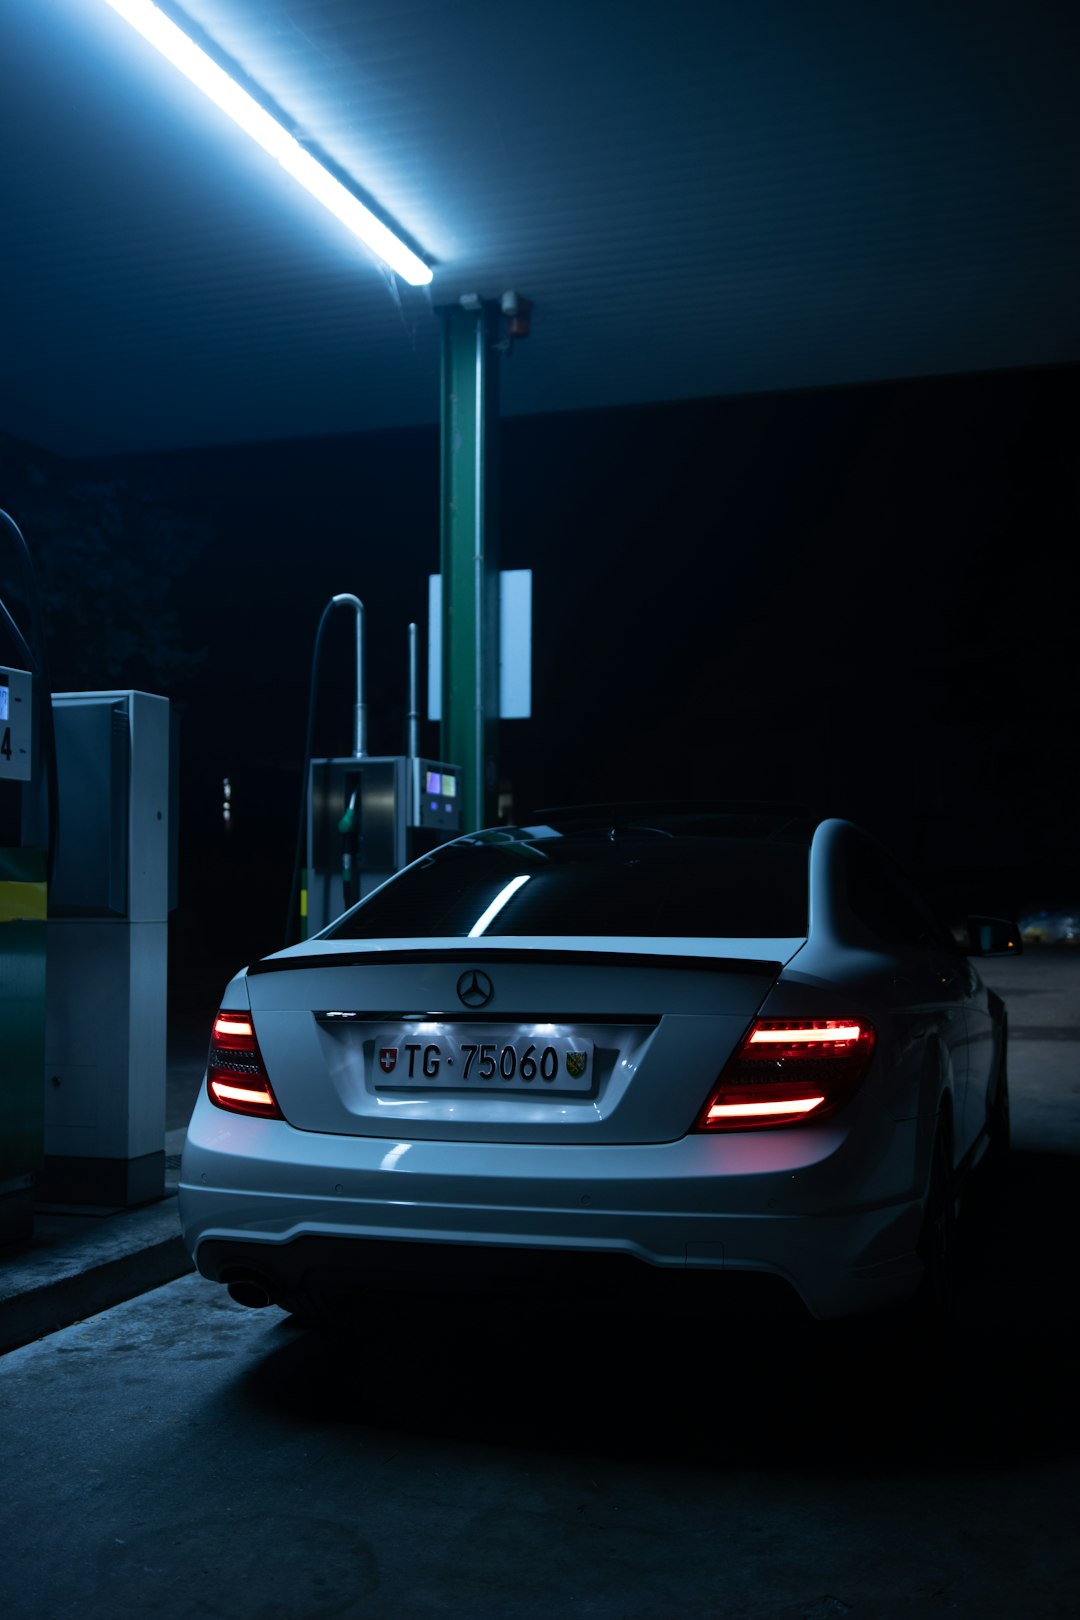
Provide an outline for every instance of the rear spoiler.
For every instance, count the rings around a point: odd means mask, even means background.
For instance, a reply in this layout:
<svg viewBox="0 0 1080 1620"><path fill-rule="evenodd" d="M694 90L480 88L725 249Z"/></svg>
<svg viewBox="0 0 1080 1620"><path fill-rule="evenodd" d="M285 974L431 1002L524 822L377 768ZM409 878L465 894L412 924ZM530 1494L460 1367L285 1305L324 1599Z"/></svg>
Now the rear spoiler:
<svg viewBox="0 0 1080 1620"><path fill-rule="evenodd" d="M653 954L613 951L520 948L444 949L415 949L361 950L339 954L262 958L246 968L249 976L335 967L419 964L430 962L476 965L480 962L593 967L619 966L696 972L749 974L778 976L784 964L780 961L746 958Z"/></svg>

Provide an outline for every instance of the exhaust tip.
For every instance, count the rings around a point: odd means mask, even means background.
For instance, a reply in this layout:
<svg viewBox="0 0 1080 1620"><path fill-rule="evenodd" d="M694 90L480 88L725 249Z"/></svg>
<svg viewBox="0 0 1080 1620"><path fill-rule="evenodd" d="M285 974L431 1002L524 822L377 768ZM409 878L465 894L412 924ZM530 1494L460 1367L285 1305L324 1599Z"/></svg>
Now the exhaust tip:
<svg viewBox="0 0 1080 1620"><path fill-rule="evenodd" d="M227 1292L232 1299L243 1306L254 1309L260 1309L272 1304L272 1298L265 1284L254 1278L237 1279L227 1285Z"/></svg>

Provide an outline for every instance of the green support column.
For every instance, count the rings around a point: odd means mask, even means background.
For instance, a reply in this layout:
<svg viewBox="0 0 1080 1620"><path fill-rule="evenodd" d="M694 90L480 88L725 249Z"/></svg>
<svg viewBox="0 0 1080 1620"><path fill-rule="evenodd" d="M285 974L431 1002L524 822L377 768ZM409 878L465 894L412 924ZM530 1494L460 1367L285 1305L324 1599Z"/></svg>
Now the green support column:
<svg viewBox="0 0 1080 1620"><path fill-rule="evenodd" d="M462 829L469 832L496 820L499 626L498 491L499 353L500 309L497 303L481 302L478 308L442 307L441 449L442 709L440 752L444 761L462 766L463 773Z"/></svg>

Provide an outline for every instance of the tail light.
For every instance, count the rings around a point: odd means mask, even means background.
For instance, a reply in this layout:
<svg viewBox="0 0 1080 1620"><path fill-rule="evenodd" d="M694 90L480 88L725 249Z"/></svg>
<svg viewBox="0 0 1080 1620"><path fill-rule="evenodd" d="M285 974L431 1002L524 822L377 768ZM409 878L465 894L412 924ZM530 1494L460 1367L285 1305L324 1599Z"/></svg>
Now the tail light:
<svg viewBox="0 0 1080 1620"><path fill-rule="evenodd" d="M864 1076L874 1049L874 1028L859 1020L756 1019L724 1070L715 1091L695 1126L695 1130L738 1130L789 1125L826 1116L849 1099Z"/></svg>
<svg viewBox="0 0 1080 1620"><path fill-rule="evenodd" d="M275 1098L263 1064L250 1013L221 1010L215 1018L207 1063L207 1089L211 1100L224 1110L267 1118L284 1118Z"/></svg>

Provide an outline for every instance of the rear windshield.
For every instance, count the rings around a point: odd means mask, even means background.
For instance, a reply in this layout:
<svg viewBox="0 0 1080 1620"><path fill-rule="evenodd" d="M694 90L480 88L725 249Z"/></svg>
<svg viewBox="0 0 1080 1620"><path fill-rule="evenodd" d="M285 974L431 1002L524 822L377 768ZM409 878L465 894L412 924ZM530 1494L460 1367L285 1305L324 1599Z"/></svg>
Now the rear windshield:
<svg viewBox="0 0 1080 1620"><path fill-rule="evenodd" d="M531 829L490 830L440 847L399 874L322 933L322 937L346 939L497 936L501 935L786 938L806 936L808 851L805 840L686 835L651 829Z"/></svg>

